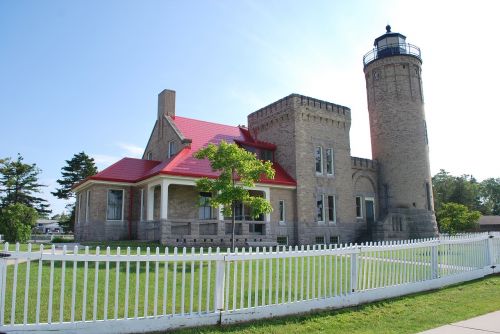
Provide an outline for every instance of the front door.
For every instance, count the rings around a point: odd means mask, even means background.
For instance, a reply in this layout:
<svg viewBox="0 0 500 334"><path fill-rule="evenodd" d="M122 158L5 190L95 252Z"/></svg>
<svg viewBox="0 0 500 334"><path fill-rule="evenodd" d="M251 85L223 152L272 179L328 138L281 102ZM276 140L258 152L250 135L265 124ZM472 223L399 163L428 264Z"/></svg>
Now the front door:
<svg viewBox="0 0 500 334"><path fill-rule="evenodd" d="M367 199L365 200L366 216L366 220L369 231L370 231L375 219L374 206L374 200L372 199Z"/></svg>
<svg viewBox="0 0 500 334"><path fill-rule="evenodd" d="M374 200L370 198L371 199L365 199L365 212L366 216L367 230L368 234L372 239L373 235L373 227L375 218L374 209Z"/></svg>

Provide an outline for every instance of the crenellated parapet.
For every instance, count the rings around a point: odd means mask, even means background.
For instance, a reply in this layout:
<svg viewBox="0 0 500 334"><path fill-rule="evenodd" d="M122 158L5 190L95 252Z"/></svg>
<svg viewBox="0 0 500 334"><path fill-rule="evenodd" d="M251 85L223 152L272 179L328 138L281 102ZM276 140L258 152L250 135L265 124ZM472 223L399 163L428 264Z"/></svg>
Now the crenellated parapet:
<svg viewBox="0 0 500 334"><path fill-rule="evenodd" d="M367 159L365 158L355 157L351 157L351 165L353 169L362 169L376 171L378 168L378 164L376 160Z"/></svg>
<svg viewBox="0 0 500 334"><path fill-rule="evenodd" d="M350 108L326 101L302 95L298 94L291 94L266 106L248 115L248 121L257 121L264 118L281 113L292 107L306 106L318 110L328 111L339 116L344 116L350 120Z"/></svg>
<svg viewBox="0 0 500 334"><path fill-rule="evenodd" d="M291 94L279 100L248 115L248 125L251 132L254 130L261 130L281 121L286 121L299 116L301 120L332 125L338 128L349 129L351 120L351 112L349 108L341 105L318 99L298 94Z"/></svg>

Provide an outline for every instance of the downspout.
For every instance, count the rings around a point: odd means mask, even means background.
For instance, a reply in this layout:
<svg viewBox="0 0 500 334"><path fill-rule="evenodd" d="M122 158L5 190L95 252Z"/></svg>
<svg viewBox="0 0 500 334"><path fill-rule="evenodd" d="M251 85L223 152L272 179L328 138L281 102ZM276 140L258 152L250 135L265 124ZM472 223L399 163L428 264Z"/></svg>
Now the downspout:
<svg viewBox="0 0 500 334"><path fill-rule="evenodd" d="M132 217L133 199L133 191L132 187L130 187L129 192L129 203L128 222L128 240L132 240Z"/></svg>

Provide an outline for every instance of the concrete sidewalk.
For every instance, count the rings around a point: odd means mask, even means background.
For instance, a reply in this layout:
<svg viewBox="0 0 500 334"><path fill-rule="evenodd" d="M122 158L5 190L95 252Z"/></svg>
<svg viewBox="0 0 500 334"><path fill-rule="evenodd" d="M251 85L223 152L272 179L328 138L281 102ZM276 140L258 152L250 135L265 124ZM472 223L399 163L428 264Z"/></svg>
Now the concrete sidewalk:
<svg viewBox="0 0 500 334"><path fill-rule="evenodd" d="M419 333L422 334L459 334L500 333L500 311L496 311L482 316L477 317L467 320L454 323L433 329Z"/></svg>

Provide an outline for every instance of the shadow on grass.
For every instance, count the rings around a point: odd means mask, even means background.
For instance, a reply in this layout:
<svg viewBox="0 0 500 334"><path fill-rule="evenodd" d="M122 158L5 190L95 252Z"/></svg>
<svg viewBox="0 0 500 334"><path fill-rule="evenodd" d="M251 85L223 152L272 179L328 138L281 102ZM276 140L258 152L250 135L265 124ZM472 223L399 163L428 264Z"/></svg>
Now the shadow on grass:
<svg viewBox="0 0 500 334"><path fill-rule="evenodd" d="M227 325L210 326L189 328L169 331L160 331L149 334L170 333L174 334L195 333L239 333L243 331L247 332L264 333L262 332L274 333L273 328L277 328L295 324L300 326L312 323L319 322L327 317L333 317L348 314L352 315L356 313L373 312L379 309L388 308L397 303L404 300L406 304L417 304L416 300L423 297L432 295L439 291L455 288L459 287L460 290L464 290L473 285L483 281L489 285L496 286L497 284L493 282L487 282L488 278L496 277L500 277L500 273L488 277L448 286L439 289L431 290L389 299L341 309L331 309L318 311L313 309L311 312L272 318ZM313 328L310 333L314 332Z"/></svg>

